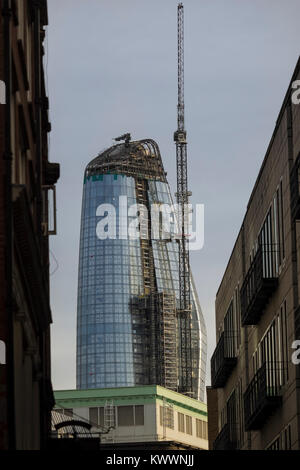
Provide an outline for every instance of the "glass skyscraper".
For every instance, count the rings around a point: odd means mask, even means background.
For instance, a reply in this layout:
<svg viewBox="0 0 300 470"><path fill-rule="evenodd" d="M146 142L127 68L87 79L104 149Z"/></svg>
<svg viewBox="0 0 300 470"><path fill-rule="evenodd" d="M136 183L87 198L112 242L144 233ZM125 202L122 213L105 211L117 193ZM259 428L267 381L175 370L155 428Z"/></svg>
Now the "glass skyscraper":
<svg viewBox="0 0 300 470"><path fill-rule="evenodd" d="M116 387L155 384L180 391L181 375L180 362L180 323L177 318L179 284L178 275L178 244L170 232L168 238L152 237L151 205L172 204L172 198L157 144L152 139L118 144L101 153L87 165L84 176L80 240L77 317L77 389ZM206 348L206 329L195 287L191 279L192 299L191 326L191 350L192 396L203 401L205 388ZM140 214L145 207L148 212L148 218L141 218L136 226L133 212ZM128 236L128 226L137 230L140 236ZM170 231L175 232L174 219Z"/></svg>

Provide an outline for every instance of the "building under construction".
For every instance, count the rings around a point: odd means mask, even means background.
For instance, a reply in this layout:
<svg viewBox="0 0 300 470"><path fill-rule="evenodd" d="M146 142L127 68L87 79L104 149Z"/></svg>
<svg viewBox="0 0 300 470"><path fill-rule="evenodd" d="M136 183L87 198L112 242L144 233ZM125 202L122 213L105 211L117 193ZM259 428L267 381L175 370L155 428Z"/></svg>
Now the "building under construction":
<svg viewBox="0 0 300 470"><path fill-rule="evenodd" d="M188 322L180 321L179 258L179 243L175 218L171 221L168 234L163 236L153 236L153 220L150 216L152 205L172 205L172 199L158 146L153 140L130 141L130 135L124 135L121 142L101 153L87 165L84 176L79 263L77 328L77 389L120 387L155 384L187 394L203 402L205 385L206 345L206 330L200 306L192 279L190 284L191 306ZM126 229L132 225L134 206L138 216L138 237L131 237ZM107 237L100 233L101 226L107 225ZM188 392L184 386L186 376L191 380ZM162 234L164 226L160 219L158 233ZM188 351L189 363L182 355ZM109 225L115 223L111 233ZM190 340L183 346L186 337Z"/></svg>

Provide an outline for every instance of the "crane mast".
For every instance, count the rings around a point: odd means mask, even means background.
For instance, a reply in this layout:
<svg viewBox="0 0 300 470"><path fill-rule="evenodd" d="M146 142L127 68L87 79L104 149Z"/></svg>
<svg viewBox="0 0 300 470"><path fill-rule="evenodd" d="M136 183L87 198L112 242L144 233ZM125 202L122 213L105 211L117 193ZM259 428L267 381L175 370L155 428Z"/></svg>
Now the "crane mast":
<svg viewBox="0 0 300 470"><path fill-rule="evenodd" d="M190 280L190 271L188 239L189 219L188 209L189 197L191 194L188 190L187 163L187 148L186 133L184 119L184 11L183 4L179 2L177 12L178 40L178 94L177 117L177 130L174 134L174 140L176 144L177 184L178 223L179 235L178 239L179 243L179 301L178 316L180 335L180 369L179 392L189 395L193 395L192 378L192 356L191 333L191 303Z"/></svg>

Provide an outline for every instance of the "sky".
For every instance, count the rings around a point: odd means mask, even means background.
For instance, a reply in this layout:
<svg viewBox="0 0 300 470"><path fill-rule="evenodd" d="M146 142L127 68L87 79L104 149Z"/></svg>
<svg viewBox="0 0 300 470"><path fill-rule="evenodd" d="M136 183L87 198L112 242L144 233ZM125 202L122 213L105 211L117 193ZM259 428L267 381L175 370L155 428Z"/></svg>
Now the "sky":
<svg viewBox="0 0 300 470"><path fill-rule="evenodd" d="M134 139L152 138L158 143L172 193L176 187L176 157L173 134L177 126L177 0L48 0L49 22L45 44L45 65L52 129L49 140L50 161L61 163L61 175L57 185L57 212L58 234L50 239L52 331L52 380L54 389L76 388L76 318L78 257L83 173L88 162L102 150L113 145L113 138L129 131ZM215 297L241 224L251 192L273 131L280 108L299 55L300 30L299 26L300 2L295 0L185 0L184 4L185 26L185 117L188 140L189 185L193 203L205 204L205 240L202 250L191 252L191 265L207 328L209 361L215 347ZM207 384L210 384L210 360L207 366Z"/></svg>

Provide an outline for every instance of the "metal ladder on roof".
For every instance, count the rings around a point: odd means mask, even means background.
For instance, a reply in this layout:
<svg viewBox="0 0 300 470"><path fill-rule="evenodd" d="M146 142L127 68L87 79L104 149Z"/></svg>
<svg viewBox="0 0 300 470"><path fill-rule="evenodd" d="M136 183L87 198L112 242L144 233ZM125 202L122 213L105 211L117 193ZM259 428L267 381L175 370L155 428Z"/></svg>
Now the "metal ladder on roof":
<svg viewBox="0 0 300 470"><path fill-rule="evenodd" d="M108 431L108 433L102 435L102 441L109 442L114 442L114 430L116 426L116 409L114 405L114 401L112 400L106 400L106 402L104 408L104 426Z"/></svg>

